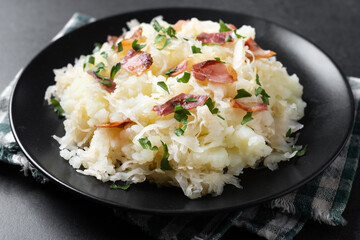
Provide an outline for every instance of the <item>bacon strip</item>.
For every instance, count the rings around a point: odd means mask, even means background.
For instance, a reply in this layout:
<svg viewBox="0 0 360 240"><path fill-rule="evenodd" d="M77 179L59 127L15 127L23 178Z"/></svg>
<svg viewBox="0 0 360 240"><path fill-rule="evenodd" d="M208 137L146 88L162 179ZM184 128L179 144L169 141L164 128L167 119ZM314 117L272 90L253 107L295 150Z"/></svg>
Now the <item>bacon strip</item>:
<svg viewBox="0 0 360 240"><path fill-rule="evenodd" d="M209 80L210 82L222 84L229 83L231 83L237 80L237 75L234 69L233 69L231 65L222 63L216 60L209 60L196 64L192 66L192 72L197 80L202 81Z"/></svg>
<svg viewBox="0 0 360 240"><path fill-rule="evenodd" d="M105 80L99 77L93 72L89 70L89 71L86 72L93 77L95 79L101 83L101 84L104 89L110 93L114 92L114 91L116 87L116 85L113 80L109 78L109 79L106 78ZM108 81L112 84L111 85L109 88L107 85L103 84L99 81Z"/></svg>
<svg viewBox="0 0 360 240"><path fill-rule="evenodd" d="M263 50L251 37L245 42L245 46L248 46L249 50L254 54L255 58L256 59L265 58L269 58L275 55L276 55L276 53L270 50ZM252 59L252 55L248 53L246 53L246 57L250 59Z"/></svg>
<svg viewBox="0 0 360 240"><path fill-rule="evenodd" d="M124 36L118 36L120 37L108 35L107 40L107 42L111 45L115 45L118 40L120 39L122 40L121 42L123 46L123 47L130 46L131 46L134 40L137 39L139 40L141 38L143 29L140 26L133 34L129 39L124 39ZM118 47L119 46L115 46L115 49L113 50L117 51Z"/></svg>
<svg viewBox="0 0 360 240"><path fill-rule="evenodd" d="M95 127L100 128L122 128L126 126L126 125L130 123L135 123L129 119L126 119L120 122L112 122L105 124L95 125Z"/></svg>
<svg viewBox="0 0 360 240"><path fill-rule="evenodd" d="M175 67L175 71L170 74L170 77L173 77L178 75L184 72L184 70L185 72L188 66L188 59L185 59L185 60L181 62L177 65ZM169 71L172 69L173 69L172 67Z"/></svg>
<svg viewBox="0 0 360 240"><path fill-rule="evenodd" d="M235 25L231 24L226 24L227 26L228 27L233 30L236 30L237 29Z"/></svg>
<svg viewBox="0 0 360 240"><path fill-rule="evenodd" d="M141 74L151 66L153 62L151 55L145 52L141 51L135 51L134 49L130 49L126 54L124 58L121 62L121 64L122 68L123 68L130 73L135 73L139 75Z"/></svg>
<svg viewBox="0 0 360 240"><path fill-rule="evenodd" d="M157 105L153 107L153 111L156 111L158 116L165 116L173 112L174 112L174 103L180 103L181 106L187 110L195 108L199 106L203 105L208 98L208 96L204 95L198 95L186 94L182 93L172 98L163 104L161 105ZM195 102L186 102L185 100L192 97L198 100Z"/></svg>
<svg viewBox="0 0 360 240"><path fill-rule="evenodd" d="M173 28L176 30L174 31L179 31L183 28L181 27L186 23L190 21L188 20L178 20L173 26Z"/></svg>
<svg viewBox="0 0 360 240"><path fill-rule="evenodd" d="M131 39L138 39L139 40L141 38L143 29L141 28L143 27L139 27L133 34L130 38Z"/></svg>
<svg viewBox="0 0 360 240"><path fill-rule="evenodd" d="M266 103L263 103L250 106L236 101L237 100L231 99L230 104L233 108L239 108L244 110L248 112L263 111L264 111L268 110L267 105Z"/></svg>
<svg viewBox="0 0 360 240"><path fill-rule="evenodd" d="M230 35L231 35L232 31L227 31L229 32L210 33L201 32L196 38L196 40L198 40L202 42L202 44L218 43L222 45L225 44L226 40L227 37L230 36L229 40L227 41L233 41L233 39Z"/></svg>

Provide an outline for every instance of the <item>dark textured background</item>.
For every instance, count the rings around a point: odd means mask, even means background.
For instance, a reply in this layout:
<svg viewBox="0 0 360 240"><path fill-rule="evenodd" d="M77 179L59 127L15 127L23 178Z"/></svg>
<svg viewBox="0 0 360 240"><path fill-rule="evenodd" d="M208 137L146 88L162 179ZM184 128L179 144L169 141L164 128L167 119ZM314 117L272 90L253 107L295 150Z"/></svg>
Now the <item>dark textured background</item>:
<svg viewBox="0 0 360 240"><path fill-rule="evenodd" d="M81 12L99 18L140 9L179 6L203 7L240 12L270 20L288 28L302 35L323 49L338 65L347 76L360 76L360 65L359 61L360 51L360 0L354 0L317 0L290 1L286 0L259 0L247 1L243 0L223 1L204 0L198 1L179 0L175 1L165 0L155 0L151 1L141 0L135 1L63 0L1 0L0 17L0 90L6 86L21 67L28 63L32 58L50 42L52 38L75 12ZM63 190L51 183L43 185L36 182L29 177L24 177L17 167L4 164L0 164L0 239L102 239L119 238L124 239L125 234L133 234L131 239L146 239L146 235L134 227L114 217L110 208L94 203ZM360 181L358 172L344 217L349 221L346 227L333 227L313 222L308 223L296 239L360 239ZM241 229L232 228L222 239L258 239L255 235Z"/></svg>

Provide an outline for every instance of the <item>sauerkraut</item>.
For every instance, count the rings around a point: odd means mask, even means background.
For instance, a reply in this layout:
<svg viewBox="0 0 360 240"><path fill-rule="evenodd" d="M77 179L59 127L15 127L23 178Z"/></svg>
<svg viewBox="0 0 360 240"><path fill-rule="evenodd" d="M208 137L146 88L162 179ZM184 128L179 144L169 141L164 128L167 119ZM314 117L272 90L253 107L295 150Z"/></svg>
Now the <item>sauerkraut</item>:
<svg viewBox="0 0 360 240"><path fill-rule="evenodd" d="M131 184L148 181L161 185L180 187L185 195L192 199L208 194L221 195L225 184L231 184L240 188L241 174L244 168L256 168L260 163L274 171L279 162L288 160L296 155L301 146L295 146L295 132L304 127L298 121L303 117L306 104L302 99L303 88L295 74L289 75L284 66L271 55L265 56L258 55L257 43L250 45L249 40L255 40L255 29L245 25L239 28L222 22L202 21L195 18L180 21L173 26L160 17L156 17L151 23L143 23L133 20L128 23L129 30L118 37L109 36L108 41L97 47L92 54L75 59L75 63L54 71L56 84L48 88L44 98L50 103L55 98L64 110L64 125L66 133L63 137L53 136L60 144L60 155L82 174L93 176L102 181L121 181ZM196 73L192 65L208 62L212 60L226 65L228 82L214 81L218 73L212 69ZM206 103L190 107L184 105L192 101L196 105L199 96L206 96ZM166 115L155 111L169 102ZM188 97L179 101L170 101L181 94ZM211 62L217 71L216 62ZM185 67L179 63L187 63Z"/></svg>

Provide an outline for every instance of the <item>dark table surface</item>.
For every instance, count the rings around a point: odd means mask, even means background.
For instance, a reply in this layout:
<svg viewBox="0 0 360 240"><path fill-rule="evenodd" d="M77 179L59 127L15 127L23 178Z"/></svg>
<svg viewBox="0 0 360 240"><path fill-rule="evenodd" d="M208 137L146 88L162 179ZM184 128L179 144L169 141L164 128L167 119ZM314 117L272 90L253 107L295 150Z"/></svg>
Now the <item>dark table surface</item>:
<svg viewBox="0 0 360 240"><path fill-rule="evenodd" d="M196 1L180 0L176 1L162 0L117 1L113 0L102 1L94 0L32 0L1 0L0 17L0 89L4 88L11 80L18 70L26 64L41 50L47 45L52 38L75 12L81 12L98 18L140 9L176 6L204 7L234 11L264 18L284 26L302 35L313 42L326 52L338 65L345 75L360 77L360 65L359 61L360 51L360 0L325 1L306 0L298 1L276 0L234 1L219 1L206 0ZM105 239L116 238L129 239L123 236L132 234L131 239L148 239L147 235L135 227L115 217L111 208L90 201L63 189L52 183L41 184L29 177L25 177L18 166L0 163L0 239ZM360 184L359 173L357 173L348 205L343 215L348 222L346 226L339 226L335 227L311 221L307 223L296 239L360 239ZM257 239L258 237L244 230L232 227L222 239Z"/></svg>

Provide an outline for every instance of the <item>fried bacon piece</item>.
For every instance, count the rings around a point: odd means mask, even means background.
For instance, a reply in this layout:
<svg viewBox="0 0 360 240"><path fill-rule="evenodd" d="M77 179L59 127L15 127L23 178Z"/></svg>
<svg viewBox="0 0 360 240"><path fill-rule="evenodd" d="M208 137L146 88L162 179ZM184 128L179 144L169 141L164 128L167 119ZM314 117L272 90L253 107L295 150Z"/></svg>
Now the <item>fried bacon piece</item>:
<svg viewBox="0 0 360 240"><path fill-rule="evenodd" d="M249 105L239 102L234 99L231 99L230 103L231 107L235 108L239 108L244 110L248 112L264 111L268 110L267 105L266 103L257 104L253 105Z"/></svg>
<svg viewBox="0 0 360 240"><path fill-rule="evenodd" d="M198 40L202 42L202 44L206 44L217 43L222 45L226 43L226 42L230 42L234 40L233 39L231 36L232 31L227 31L229 32L210 33L201 32L196 38L196 40Z"/></svg>
<svg viewBox="0 0 360 240"><path fill-rule="evenodd" d="M202 106L208 98L208 96L204 95L198 95L186 94L182 93L172 98L163 104L161 105L157 105L153 107L153 111L156 111L158 116L165 116L173 112L174 112L174 108L176 104L180 104L183 108L187 109L187 110L195 108L198 106ZM196 99L196 101L190 101L186 100L189 99L192 98Z"/></svg>
<svg viewBox="0 0 360 240"><path fill-rule="evenodd" d="M173 77L178 75L182 73L187 70L188 64L188 59L185 59L185 60L181 62L177 65L169 70L170 71L175 68L175 69L169 76L169 77Z"/></svg>
<svg viewBox="0 0 360 240"><path fill-rule="evenodd" d="M249 50L252 51L253 55L254 55L255 59L265 58L269 58L275 55L276 55L276 53L270 50L263 50L251 37L245 42L245 46L248 46ZM250 53L246 53L246 57L250 59L252 59L252 55Z"/></svg>
<svg viewBox="0 0 360 240"><path fill-rule="evenodd" d="M100 83L101 83L102 87L107 91L110 93L112 93L115 89L116 85L112 79L108 78L101 78L98 76L93 72L89 70L89 71L86 72L90 75ZM110 86L107 85L110 84Z"/></svg>
<svg viewBox="0 0 360 240"><path fill-rule="evenodd" d="M139 40L142 36L142 32L143 30L140 26L133 34L129 39L124 39L124 36L118 36L120 37L108 35L107 40L107 41L110 45L114 46L119 39L121 39L121 44L122 42L123 47L131 46L134 40L137 39ZM119 46L115 46L114 50L117 51L118 47Z"/></svg>
<svg viewBox="0 0 360 240"><path fill-rule="evenodd" d="M118 122L112 122L105 124L95 125L95 127L100 128L122 128L126 126L126 125L132 123L136 123L134 122L129 119L125 119L125 120Z"/></svg>
<svg viewBox="0 0 360 240"><path fill-rule="evenodd" d="M135 73L139 76L141 74L151 66L153 62L153 60L150 54L142 51L135 51L134 49L130 49L126 54L121 63L122 68L129 72L130 73Z"/></svg>
<svg viewBox="0 0 360 240"><path fill-rule="evenodd" d="M192 66L192 74L193 72L195 78L200 81L204 81L207 80L213 83L225 84L226 83L231 83L237 80L237 75L235 71L231 65L222 63L216 60L208 60L203 62L196 64Z"/></svg>
<svg viewBox="0 0 360 240"><path fill-rule="evenodd" d="M179 31L183 28L181 27L186 23L190 21L188 20L178 20L173 26L173 28L176 30L174 31Z"/></svg>

